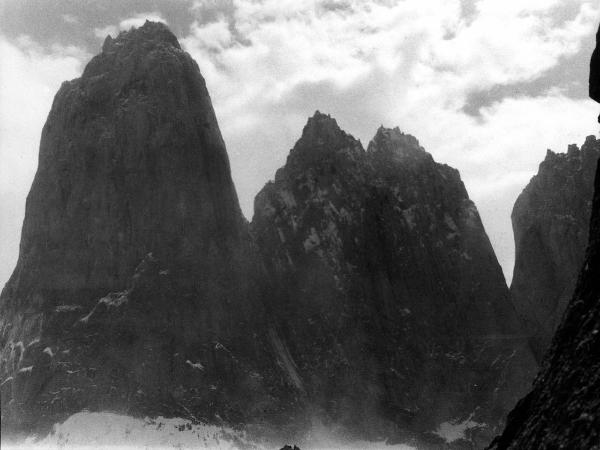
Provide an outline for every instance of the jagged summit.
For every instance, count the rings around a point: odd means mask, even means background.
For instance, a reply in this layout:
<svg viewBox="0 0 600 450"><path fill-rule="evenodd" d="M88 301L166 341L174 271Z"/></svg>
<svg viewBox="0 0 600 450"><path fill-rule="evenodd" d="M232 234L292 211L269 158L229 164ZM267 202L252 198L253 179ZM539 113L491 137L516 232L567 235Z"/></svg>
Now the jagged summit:
<svg viewBox="0 0 600 450"><path fill-rule="evenodd" d="M87 65L81 78L90 78L108 74L124 83L131 82L138 78L144 78L147 72L156 72L161 73L165 76L169 76L176 66L188 64L198 70L196 63L187 56L188 61L184 61L187 54L182 50L176 37L164 23L147 21L144 25L138 28L132 28L128 31L122 31L114 40L109 34L105 39L101 53L94 57Z"/></svg>
<svg viewBox="0 0 600 450"><path fill-rule="evenodd" d="M412 135L403 133L398 127L391 128L387 128L380 126L371 142L369 144L367 152L385 151L403 155L421 153L425 153L425 151L420 145L418 140Z"/></svg>
<svg viewBox="0 0 600 450"><path fill-rule="evenodd" d="M545 158L541 165L548 163L554 164L560 161L569 161L578 160L582 164L595 164L596 160L597 137L593 135L588 135L585 139L584 144L580 147L576 144L569 144L566 152L555 152L551 149L547 149Z"/></svg>
<svg viewBox="0 0 600 450"><path fill-rule="evenodd" d="M313 116L308 119L301 136L291 151L288 157L286 167L292 171L301 170L307 167L322 164L326 161L341 167L352 161L362 158L365 153L361 143L351 135L341 129L334 118L317 110Z"/></svg>
<svg viewBox="0 0 600 450"><path fill-rule="evenodd" d="M335 118L328 114L324 114L317 110L312 117L309 118L303 129L302 136L298 142L307 145L317 145L324 148L332 144L335 146L342 145L355 139L340 128Z"/></svg>
<svg viewBox="0 0 600 450"><path fill-rule="evenodd" d="M172 46L177 49L181 49L180 45L176 37L164 23L146 20L143 26L137 28L133 27L127 31L121 31L115 39L107 35L102 48L102 53L107 53L119 50L124 47L137 45L147 49L151 46L162 45Z"/></svg>

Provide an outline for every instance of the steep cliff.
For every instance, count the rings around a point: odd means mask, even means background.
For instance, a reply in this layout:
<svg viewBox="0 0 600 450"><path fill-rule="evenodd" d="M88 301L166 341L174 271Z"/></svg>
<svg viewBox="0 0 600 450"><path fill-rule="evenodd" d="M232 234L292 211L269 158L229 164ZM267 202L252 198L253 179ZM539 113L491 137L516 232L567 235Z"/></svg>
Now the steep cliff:
<svg viewBox="0 0 600 450"><path fill-rule="evenodd" d="M35 428L82 409L169 414L235 421L251 416L255 409L269 412L269 394L263 371L274 373L268 365L268 344L258 334L264 323L258 260L232 183L227 155L205 84L197 66L164 25L147 22L143 27L106 39L101 53L89 62L80 78L64 83L57 94L42 133L38 169L28 197L18 263L0 298L2 427Z"/></svg>
<svg viewBox="0 0 600 450"><path fill-rule="evenodd" d="M472 436L489 433L526 387L535 367L498 264L479 217L455 169L435 162L414 137L393 129L380 128L366 152L358 141L341 130L334 119L318 112L308 122L284 165L257 196L252 228L270 273L276 274L278 290L269 305L271 315L277 317L289 351L280 358L288 360L289 375L315 405L315 412L356 429L407 431L424 436L446 422L470 422Z"/></svg>
<svg viewBox="0 0 600 450"><path fill-rule="evenodd" d="M540 165L538 174L534 176L517 200L512 213L513 228L515 236L516 258L511 291L518 311L525 319L532 337L531 341L536 357L540 362L549 345L566 307L573 294L578 275L583 263L587 241L596 166L600 153L600 142L593 136L588 136L581 149L574 145L569 146L568 152L563 154L548 151L546 158Z"/></svg>
<svg viewBox="0 0 600 450"><path fill-rule="evenodd" d="M596 173L589 233L589 240L584 260L573 296L566 309L563 319L554 336L531 392L521 400L509 415L505 431L491 444L490 449L555 449L559 448L588 449L600 449L600 415L598 411L600 397L600 179ZM597 93L600 86L600 61L597 57L600 46L600 31L596 38L596 48L591 62L590 81L590 96L598 101Z"/></svg>

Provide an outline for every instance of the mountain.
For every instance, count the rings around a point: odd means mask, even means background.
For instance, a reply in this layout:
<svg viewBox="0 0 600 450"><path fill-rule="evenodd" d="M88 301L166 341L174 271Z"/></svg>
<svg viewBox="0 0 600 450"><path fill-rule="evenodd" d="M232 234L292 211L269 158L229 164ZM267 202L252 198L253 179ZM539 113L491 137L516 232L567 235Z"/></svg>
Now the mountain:
<svg viewBox="0 0 600 450"><path fill-rule="evenodd" d="M572 296L583 261L587 242L596 164L600 155L600 142L593 136L588 136L581 149L574 145L570 145L567 153L557 154L549 150L538 171L516 201L512 214L513 227L516 246L516 259L511 292L518 310L528 324L532 338L530 343L539 362L549 346L553 335Z"/></svg>
<svg viewBox="0 0 600 450"><path fill-rule="evenodd" d="M268 271L276 276L275 290L267 306L270 316L276 317L287 348L279 354L290 380L307 395L317 417L324 416L353 430L392 430L436 439L432 431L447 423L469 423L471 438L489 433L528 386L536 367L499 266L476 209L455 169L435 162L414 137L395 129L380 128L365 152L360 142L341 130L334 119L317 111L305 126L286 163L256 197L254 215L251 226Z"/></svg>
<svg viewBox="0 0 600 450"><path fill-rule="evenodd" d="M589 240L584 260L573 296L567 307L562 320L553 338L531 392L521 400L509 415L506 427L502 435L495 439L489 448L498 450L531 448L540 449L572 448L589 449L600 447L600 415L597 410L600 398L600 289L600 179L597 175L594 182L594 192L589 232ZM592 57L590 71L590 97L600 102L597 94L600 90L600 62L598 55L600 48L600 29L596 37L596 48Z"/></svg>
<svg viewBox="0 0 600 450"><path fill-rule="evenodd" d="M174 35L163 24L147 22L144 26L105 40L101 53L89 62L80 78L61 84L42 132L38 168L27 202L18 263L0 298L1 403L3 429L16 428L29 429L48 424L84 409L224 420L231 423L248 420L257 410L270 412L272 391L279 381L267 378L277 372L266 340L260 337L266 320L261 298L263 273L232 183L228 157L204 81L195 62L180 47Z"/></svg>
<svg viewBox="0 0 600 450"><path fill-rule="evenodd" d="M211 423L243 428L257 434L298 437L320 424L350 437L422 441L441 446L449 429L460 428L465 438L451 444L460 449L488 439L528 383L535 366L496 259L476 209L455 169L435 162L412 135L381 127L366 150L330 117L318 112L309 120L286 163L256 198L254 219L250 225L241 214L226 151L207 89L197 66L165 25L148 22L143 26L105 40L101 53L89 62L80 78L62 84L42 132L38 169L27 200L18 264L0 296L0 389L3 433L39 432L81 411L145 417L180 417L186 424Z"/></svg>

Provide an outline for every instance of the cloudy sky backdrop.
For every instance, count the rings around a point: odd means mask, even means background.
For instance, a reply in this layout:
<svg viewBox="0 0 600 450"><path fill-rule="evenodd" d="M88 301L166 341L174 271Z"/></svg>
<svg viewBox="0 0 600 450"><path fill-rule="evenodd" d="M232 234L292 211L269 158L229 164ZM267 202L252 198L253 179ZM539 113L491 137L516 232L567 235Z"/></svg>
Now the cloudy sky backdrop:
<svg viewBox="0 0 600 450"><path fill-rule="evenodd" d="M588 64L600 15L599 5L594 0L304 0L150 0L93 1L79 0L0 0L0 285L8 279L16 261L25 200L36 169L40 132L61 81L79 76L88 60L99 51L104 38L151 19L167 23L185 48L196 59L207 82L232 165L233 176L245 215L251 220L254 196L283 163L308 117L317 109L335 117L342 128L367 144L380 124L415 135L436 160L458 168L470 194L478 208L508 280L511 276L515 253L510 218L513 202L534 173L549 148L563 153L569 143L583 143L585 136L598 133L596 104L587 98Z"/></svg>

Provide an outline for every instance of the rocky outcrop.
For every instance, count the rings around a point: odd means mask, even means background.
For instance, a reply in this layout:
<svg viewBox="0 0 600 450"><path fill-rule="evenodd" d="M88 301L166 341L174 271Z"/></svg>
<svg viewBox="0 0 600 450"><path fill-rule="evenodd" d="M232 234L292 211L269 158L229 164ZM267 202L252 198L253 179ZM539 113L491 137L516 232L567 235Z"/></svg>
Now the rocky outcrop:
<svg viewBox="0 0 600 450"><path fill-rule="evenodd" d="M540 164L539 171L517 199L512 214L513 228L515 236L516 258L511 291L516 307L528 325L532 347L539 362L543 358L566 307L573 294L578 275L583 263L588 234L595 171L600 152L600 142L593 136L588 136L580 150L576 145L570 145L567 153L557 154L549 150L544 161Z"/></svg>
<svg viewBox="0 0 600 450"><path fill-rule="evenodd" d="M147 22L143 27L106 39L101 53L90 61L80 78L64 83L56 96L42 133L38 170L28 197L18 263L0 298L2 426L29 428L51 422L83 408L116 410L136 414L164 414L236 422L252 416L255 410L270 412L271 393L278 380L267 380L270 343L260 337L265 321L261 301L260 268L231 178L228 158L204 81L195 63L164 25Z"/></svg>
<svg viewBox="0 0 600 450"><path fill-rule="evenodd" d="M252 229L269 271L277 277L277 288L268 306L270 315L276 317L288 348L279 356L294 384L305 392L316 413L353 430L392 430L399 435L407 431L435 441L434 430L444 422L470 422L469 439L489 433L527 387L535 365L493 251L478 214L455 168L436 163L415 138L396 129L380 128L365 152L360 142L340 129L333 118L317 112L308 122L283 167L256 197Z"/></svg>
<svg viewBox="0 0 600 450"><path fill-rule="evenodd" d="M510 414L504 433L493 441L491 449L550 449L563 448L594 449L600 447L600 416L598 409L600 398L600 303L598 299L600 295L600 178L596 175L587 250L574 294L566 309L563 319L554 336L551 346L544 359L543 366L535 381L532 391L522 399ZM594 56L592 63L590 86L590 96L594 98L593 86L600 85L600 61ZM600 34L598 34L595 55L600 47Z"/></svg>

